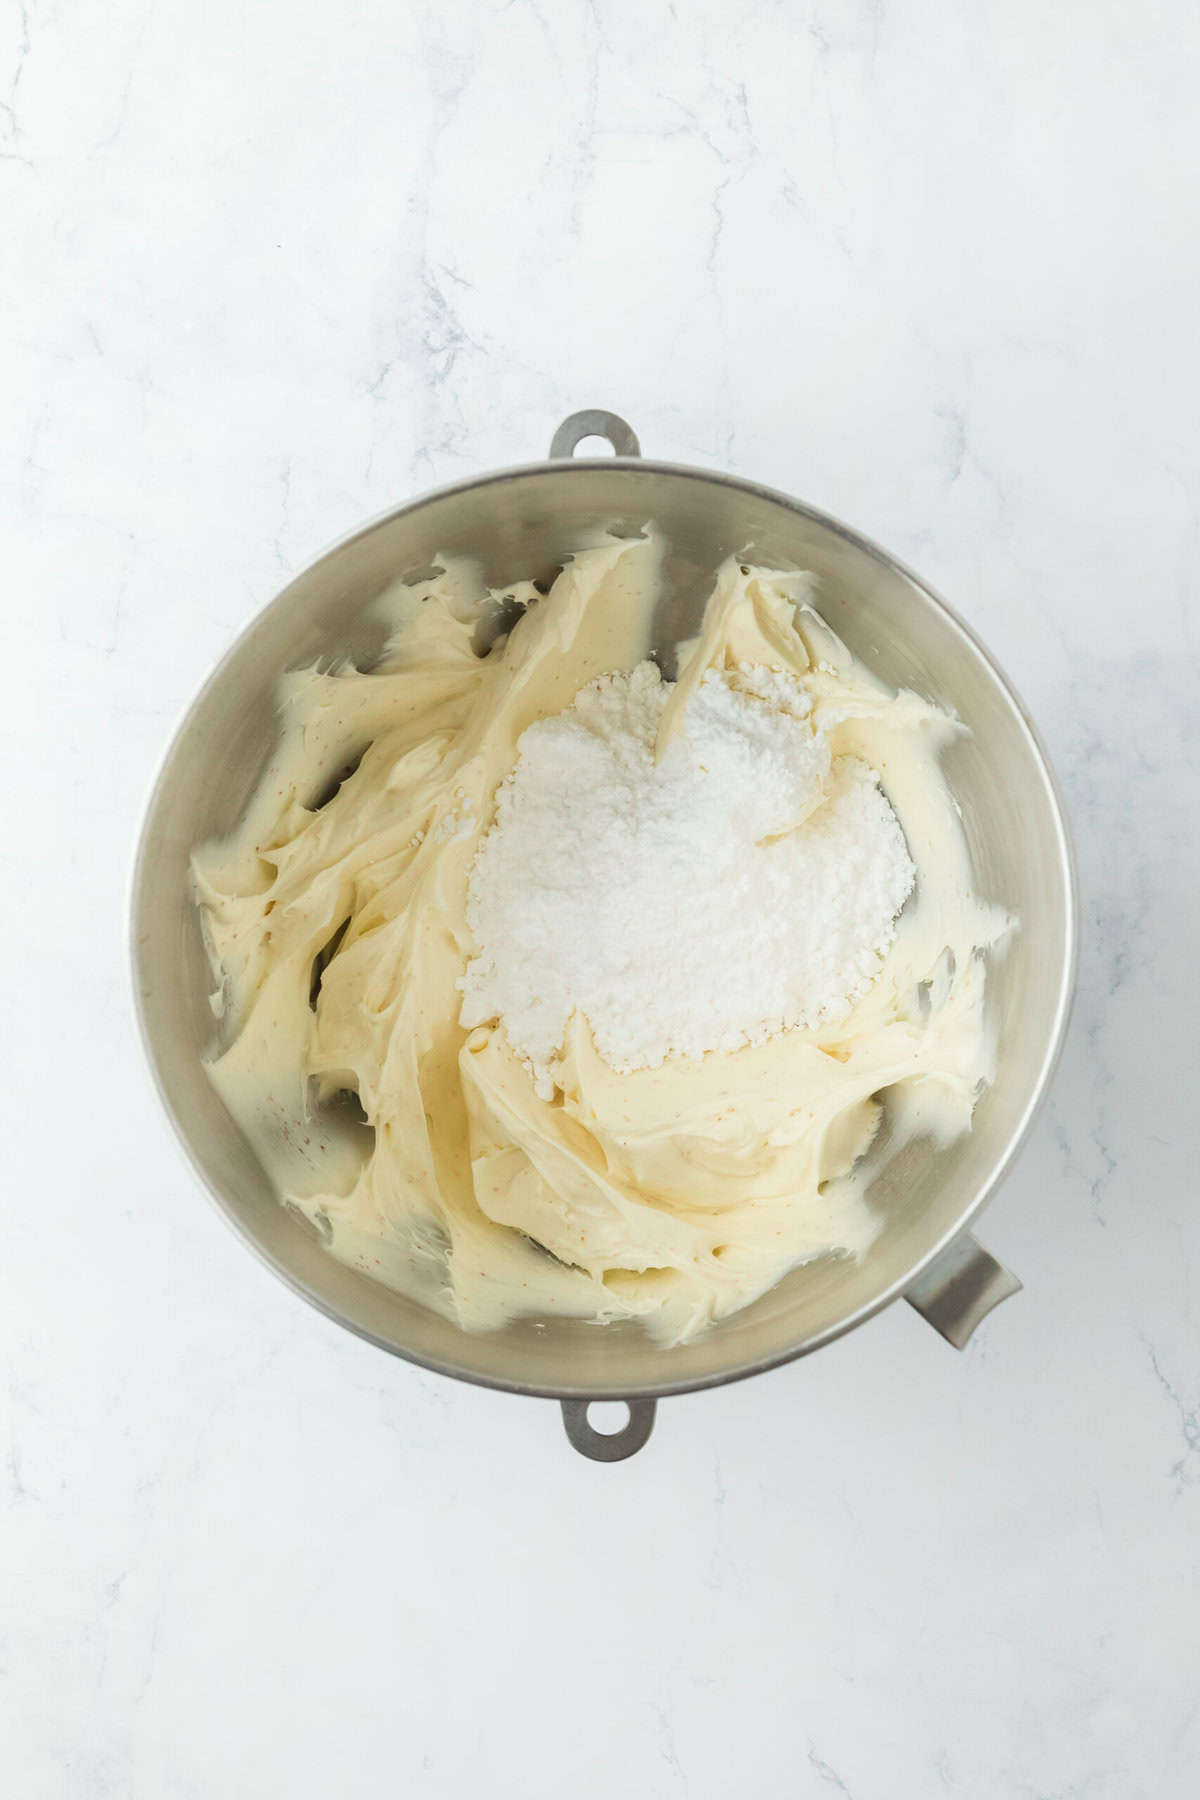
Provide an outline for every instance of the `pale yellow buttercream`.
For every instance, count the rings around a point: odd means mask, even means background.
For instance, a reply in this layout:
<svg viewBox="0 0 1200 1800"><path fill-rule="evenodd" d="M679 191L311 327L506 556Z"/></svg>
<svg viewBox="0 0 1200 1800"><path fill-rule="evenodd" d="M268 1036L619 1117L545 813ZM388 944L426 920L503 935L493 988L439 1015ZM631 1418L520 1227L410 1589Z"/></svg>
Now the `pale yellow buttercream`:
<svg viewBox="0 0 1200 1800"><path fill-rule="evenodd" d="M485 657L474 646L492 600L463 561L387 600L392 634L374 669L310 669L283 677L281 743L238 829L194 855L195 885L218 986L219 1043L209 1074L286 1201L315 1223L335 1256L481 1330L523 1313L641 1317L660 1338L678 1342L757 1297L796 1264L830 1252L862 1254L880 1223L865 1194L884 1089L906 1134L926 1130L944 1140L966 1129L987 1067L983 953L1007 922L975 897L959 819L937 760L960 726L923 698L886 689L853 659L811 606L809 578L727 564L719 572L698 638L680 650L680 680L662 722L665 740L705 668L755 664L791 670L805 682L835 759L853 755L877 770L904 829L919 880L875 984L835 1026L785 1032L755 1047L618 1075L600 1059L578 1014L547 1101L496 1025L461 1028L459 982L473 947L465 916L468 871L524 728L564 708L597 673L635 666L651 649L662 549L653 534L582 550L542 599L530 585L503 591L525 614ZM362 761L323 806L315 804L359 755ZM366 1126L343 1096L358 1095Z"/></svg>

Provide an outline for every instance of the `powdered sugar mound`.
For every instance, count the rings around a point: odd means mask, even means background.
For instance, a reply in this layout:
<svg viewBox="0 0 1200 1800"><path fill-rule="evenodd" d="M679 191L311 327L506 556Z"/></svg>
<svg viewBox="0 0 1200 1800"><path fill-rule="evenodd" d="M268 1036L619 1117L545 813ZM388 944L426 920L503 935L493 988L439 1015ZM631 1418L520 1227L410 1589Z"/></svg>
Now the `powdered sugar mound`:
<svg viewBox="0 0 1200 1800"><path fill-rule="evenodd" d="M752 695L797 718L806 718L812 710L811 697L802 683L788 671L744 663L724 677L738 691ZM713 671L709 671L706 679L713 678Z"/></svg>
<svg viewBox="0 0 1200 1800"><path fill-rule="evenodd" d="M464 977L461 1021L467 1028L499 1018L515 1052L531 1065L540 1094L553 1093L555 1060L574 1012L586 1015L599 1054L619 1072L657 1066L666 1058L733 1050L784 1029L834 1019L866 990L877 971L915 877L901 829L873 771L849 758L832 763L828 742L812 725L810 697L797 677L771 669L709 670L685 707L681 729L656 762L657 730L672 689L651 663L593 681L567 710L524 731L515 768L498 792L496 817L471 870L467 916L478 950Z"/></svg>

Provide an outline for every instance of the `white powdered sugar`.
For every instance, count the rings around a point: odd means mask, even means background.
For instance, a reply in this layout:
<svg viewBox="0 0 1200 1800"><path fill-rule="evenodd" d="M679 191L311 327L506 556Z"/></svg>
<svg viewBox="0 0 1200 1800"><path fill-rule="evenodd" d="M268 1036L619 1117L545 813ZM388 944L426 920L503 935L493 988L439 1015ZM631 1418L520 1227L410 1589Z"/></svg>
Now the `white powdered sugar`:
<svg viewBox="0 0 1200 1800"><path fill-rule="evenodd" d="M530 1064L543 1098L553 1092L555 1063L574 1013L585 1015L599 1055L618 1072L655 1067L669 1057L731 1051L789 1028L836 1020L870 987L916 876L900 826L871 769L853 758L831 759L827 739L812 726L810 696L796 676L763 667L706 673L682 714L682 726L656 761L655 739L672 687L646 662L630 672L603 676L581 691L567 711L529 726L520 739L518 761L498 792L495 822L481 844L468 887L468 922L478 949L464 976L461 1021L468 1027L499 1019L515 1053Z"/></svg>

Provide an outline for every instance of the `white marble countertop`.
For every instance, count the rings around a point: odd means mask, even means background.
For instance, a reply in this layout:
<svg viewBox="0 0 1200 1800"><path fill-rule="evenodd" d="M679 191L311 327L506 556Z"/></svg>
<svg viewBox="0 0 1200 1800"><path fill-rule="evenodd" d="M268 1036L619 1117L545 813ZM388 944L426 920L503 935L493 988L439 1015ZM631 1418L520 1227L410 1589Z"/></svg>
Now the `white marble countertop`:
<svg viewBox="0 0 1200 1800"><path fill-rule="evenodd" d="M434 1800L773 1795L860 1800L1192 1800L1200 1761L1200 1403L1196 911L1198 444L1197 13L1181 0L1127 7L750 0L449 0L393 5L17 2L0 45L0 187L7 267L0 355L4 606L10 661L5 872L8 1131L0 1317L4 1421L0 1547L0 1787L15 1800L245 1800L416 1793ZM123 949L125 886L139 812L172 723L231 634L330 538L420 487L542 453L560 416L589 403L626 413L650 454L736 469L832 510L914 564L973 621L1032 706L1069 795L1085 896L1080 998L1052 1101L981 1233L1026 1284L957 1356L903 1305L817 1356L754 1382L663 1405L652 1444L629 1463L602 1469L570 1453L553 1406L460 1387L390 1360L310 1311L250 1259L181 1169L134 1043Z"/></svg>

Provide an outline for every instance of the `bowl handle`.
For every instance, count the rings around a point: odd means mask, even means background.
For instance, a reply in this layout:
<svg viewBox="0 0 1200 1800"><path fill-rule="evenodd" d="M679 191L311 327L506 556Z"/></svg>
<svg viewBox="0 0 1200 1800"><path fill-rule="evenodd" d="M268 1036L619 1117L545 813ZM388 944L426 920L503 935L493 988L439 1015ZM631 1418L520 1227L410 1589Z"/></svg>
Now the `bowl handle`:
<svg viewBox="0 0 1200 1800"><path fill-rule="evenodd" d="M655 1419L656 1401L641 1399L622 1403L628 1407L629 1419L625 1426L614 1435L598 1432L588 1421L588 1409L594 1402L587 1400L565 1400L561 1402L564 1426L570 1443L577 1451L593 1460L605 1462L624 1460L642 1448L650 1436Z"/></svg>
<svg viewBox="0 0 1200 1800"><path fill-rule="evenodd" d="M1003 1300L1020 1291L1023 1283L979 1245L969 1232L956 1237L904 1293L910 1304L953 1346L962 1350L981 1320Z"/></svg>
<svg viewBox="0 0 1200 1800"><path fill-rule="evenodd" d="M554 433L549 452L550 459L568 459L572 457L576 447L585 437L596 436L606 439L618 457L641 457L640 445L636 434L628 423L618 415L603 409L585 409L574 413L562 422Z"/></svg>
<svg viewBox="0 0 1200 1800"><path fill-rule="evenodd" d="M1021 1290L1022 1282L987 1252L968 1232L957 1237L906 1291L908 1302L956 1348L963 1349L979 1323L1000 1302ZM643 1399L626 1402L630 1418L620 1431L611 1435L597 1431L587 1418L591 1400L565 1400L560 1403L567 1437L575 1449L592 1460L615 1463L637 1453L649 1439L655 1421L656 1401Z"/></svg>

